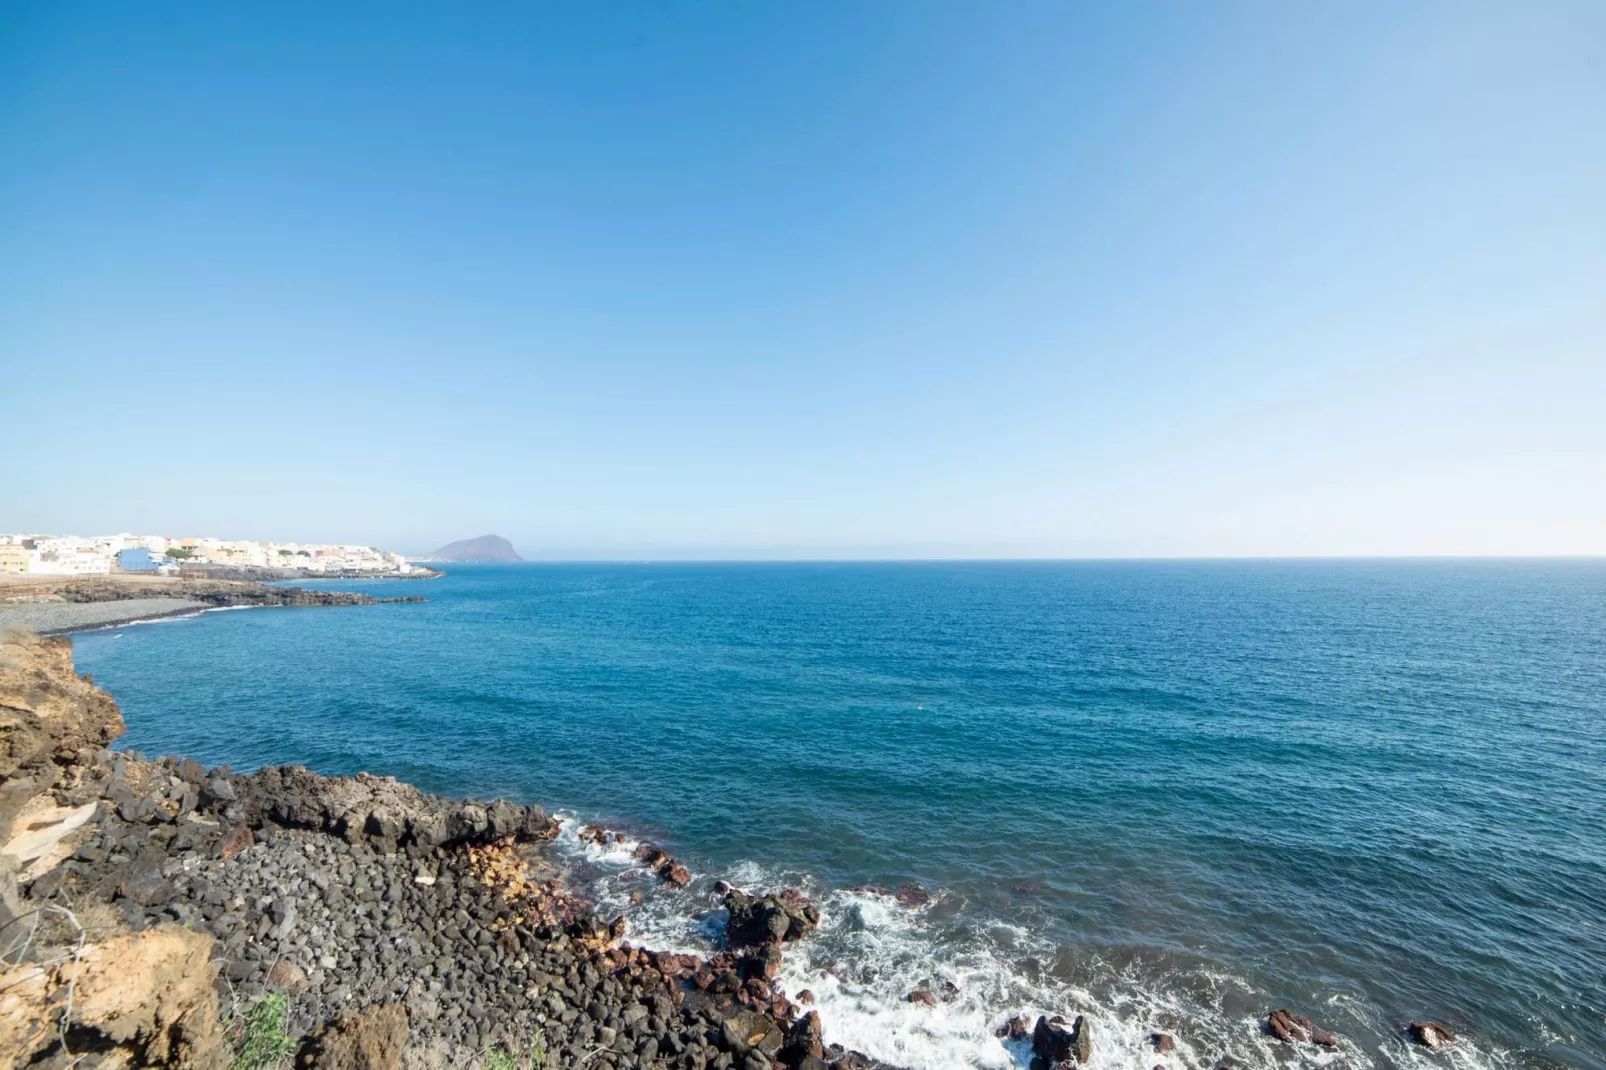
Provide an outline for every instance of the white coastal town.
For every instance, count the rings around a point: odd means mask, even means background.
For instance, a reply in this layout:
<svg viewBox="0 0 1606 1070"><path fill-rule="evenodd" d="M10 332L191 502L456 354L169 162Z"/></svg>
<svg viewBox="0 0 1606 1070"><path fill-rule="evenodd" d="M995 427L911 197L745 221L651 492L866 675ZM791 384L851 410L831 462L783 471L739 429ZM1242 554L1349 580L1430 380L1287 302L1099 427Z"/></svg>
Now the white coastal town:
<svg viewBox="0 0 1606 1070"><path fill-rule="evenodd" d="M401 555L367 546L188 537L124 534L91 536L13 533L0 535L0 575L83 576L135 573L175 575L226 569L251 568L334 574L408 575L418 570Z"/></svg>

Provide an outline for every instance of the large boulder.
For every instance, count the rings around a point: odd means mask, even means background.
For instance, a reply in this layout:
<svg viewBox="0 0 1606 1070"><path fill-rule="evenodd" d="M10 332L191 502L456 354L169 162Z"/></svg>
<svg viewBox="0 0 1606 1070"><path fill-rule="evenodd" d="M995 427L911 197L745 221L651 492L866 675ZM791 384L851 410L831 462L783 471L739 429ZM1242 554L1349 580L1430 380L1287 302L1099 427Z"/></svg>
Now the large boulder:
<svg viewBox="0 0 1606 1070"><path fill-rule="evenodd" d="M773 1019L754 1010L737 1010L722 1023L720 1045L737 1056L745 1056L750 1051L756 1051L773 1058L786 1042L786 1037Z"/></svg>
<svg viewBox="0 0 1606 1070"><path fill-rule="evenodd" d="M1293 1014L1289 1009L1281 1008L1269 1012L1265 1025L1266 1031L1285 1043L1294 1044L1308 1042L1321 1047L1336 1048L1340 1042L1335 1035L1314 1023L1306 1016Z"/></svg>
<svg viewBox="0 0 1606 1070"><path fill-rule="evenodd" d="M1268 1015L1265 1028L1269 1033L1285 1043L1301 1043L1308 1039L1306 1031L1289 1009L1283 1008L1271 1011Z"/></svg>
<svg viewBox="0 0 1606 1070"><path fill-rule="evenodd" d="M1441 1050L1454 1044L1456 1036L1447 1026L1435 1021L1412 1021L1407 1028L1407 1032L1413 1040L1431 1050Z"/></svg>
<svg viewBox="0 0 1606 1070"><path fill-rule="evenodd" d="M802 939L817 928L820 920L820 910L794 889L788 889L779 895L752 896L732 888L725 896L724 905L729 914L727 937L729 944L734 947L776 944Z"/></svg>
<svg viewBox="0 0 1606 1070"><path fill-rule="evenodd" d="M1072 1050L1078 1063L1084 1065L1090 1062L1092 1058L1092 1023L1084 1016L1078 1015L1073 1025L1072 1032Z"/></svg>
<svg viewBox="0 0 1606 1070"><path fill-rule="evenodd" d="M1034 1054L1050 1066L1065 1062L1072 1052L1073 1038L1071 1030L1066 1028L1064 1018L1057 1016L1051 1017L1039 1016L1032 1033L1032 1049Z"/></svg>
<svg viewBox="0 0 1606 1070"><path fill-rule="evenodd" d="M1079 1015L1068 1029L1062 1016L1048 1017L1040 1016L1032 1033L1034 1055L1047 1067L1065 1066L1073 1061L1079 1064L1087 1064L1092 1058L1092 1024L1083 1016Z"/></svg>

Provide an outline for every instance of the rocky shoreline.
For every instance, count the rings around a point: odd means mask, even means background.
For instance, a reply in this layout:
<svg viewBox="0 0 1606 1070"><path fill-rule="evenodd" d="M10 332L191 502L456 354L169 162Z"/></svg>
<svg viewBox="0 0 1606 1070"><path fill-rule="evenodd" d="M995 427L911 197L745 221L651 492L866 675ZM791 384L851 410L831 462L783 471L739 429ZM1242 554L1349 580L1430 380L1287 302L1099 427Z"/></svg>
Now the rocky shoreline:
<svg viewBox="0 0 1606 1070"><path fill-rule="evenodd" d="M382 598L360 593L274 586L251 581L196 579L178 579L163 589L166 596L196 601L210 608L282 606L341 606L424 602L424 597L414 595ZM142 597L147 593L140 588L102 580L80 580L60 586L56 592L62 601L72 603L105 602Z"/></svg>
<svg viewBox="0 0 1606 1070"><path fill-rule="evenodd" d="M43 634L57 634L185 615L207 609L222 608L296 606L346 606L425 602L421 596L377 597L361 593L274 586L254 581L203 579L175 579L143 582L100 578L51 581L32 585L9 584L0 598L0 627L12 626Z"/></svg>
<svg viewBox="0 0 1606 1070"><path fill-rule="evenodd" d="M298 767L268 767L246 776L176 758L153 760L106 749L123 731L115 701L72 670L69 641L11 634L0 647L0 829L12 830L0 862L0 1064L39 1067L234 1067L255 1009L282 998L282 1059L305 1067L585 1067L698 1070L866 1070L874 1061L821 1043L819 1014L791 1004L773 985L785 944L812 932L819 912L799 894L757 896L725 889L731 946L708 959L632 948L624 919L602 917L569 887L549 844L559 825L538 806L446 800L382 776L324 777ZM685 868L654 847L650 864L668 881L680 881Z"/></svg>
<svg viewBox="0 0 1606 1070"><path fill-rule="evenodd" d="M408 573L363 571L352 569L329 571L319 571L297 568L272 568L249 566L189 566L180 568L180 576L189 579L204 579L261 582L344 580L418 580L435 579L445 575L444 571L415 562Z"/></svg>
<svg viewBox="0 0 1606 1070"><path fill-rule="evenodd" d="M326 777L297 766L265 767L245 776L176 757L153 759L108 749L124 730L116 702L73 668L70 640L11 632L0 643L0 1067L182 1067L247 1070L292 1066L381 1070L480 1067L493 1070L581 1067L617 1070L874 1070L886 1064L822 1041L822 1020L807 991L790 998L776 983L789 944L808 939L822 920L819 909L795 888L762 894L714 882L707 909L723 915L723 941L706 957L632 947L628 921L587 903L554 839L561 825L538 805L446 799L380 776ZM1069 1070L1103 1061L1092 1020L1008 1017L995 1033L1030 1070ZM1343 1048L1345 1042L1302 1015L1276 1008L1260 1028L1286 1050ZM643 871L678 889L692 883L686 867L652 843L633 852ZM1456 1035L1438 1022L1412 1021L1402 1032L1423 1049L1454 1046ZM1154 1032L1144 1046L1161 1070L1175 1063L1176 1038ZM923 888L860 888L912 908L930 900ZM577 838L607 849L626 842L618 833L589 826ZM935 1007L953 992L910 991L907 1002Z"/></svg>

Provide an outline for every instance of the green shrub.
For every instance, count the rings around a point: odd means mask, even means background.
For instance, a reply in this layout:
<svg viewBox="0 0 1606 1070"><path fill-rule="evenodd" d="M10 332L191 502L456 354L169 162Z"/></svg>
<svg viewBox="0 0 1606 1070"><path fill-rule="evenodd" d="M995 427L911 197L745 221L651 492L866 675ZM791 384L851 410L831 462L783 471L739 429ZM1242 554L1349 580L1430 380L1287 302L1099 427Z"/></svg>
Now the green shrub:
<svg viewBox="0 0 1606 1070"><path fill-rule="evenodd" d="M530 1045L522 1056L515 1055L500 1047L492 1047L485 1052L483 1062L483 1070L537 1070L545 1063L546 1053L543 1032L536 1030Z"/></svg>
<svg viewBox="0 0 1606 1070"><path fill-rule="evenodd" d="M258 1000L240 1019L239 1035L230 1070L273 1070L286 1062L294 1051L295 1045L285 1028L287 1004L283 994L271 993Z"/></svg>

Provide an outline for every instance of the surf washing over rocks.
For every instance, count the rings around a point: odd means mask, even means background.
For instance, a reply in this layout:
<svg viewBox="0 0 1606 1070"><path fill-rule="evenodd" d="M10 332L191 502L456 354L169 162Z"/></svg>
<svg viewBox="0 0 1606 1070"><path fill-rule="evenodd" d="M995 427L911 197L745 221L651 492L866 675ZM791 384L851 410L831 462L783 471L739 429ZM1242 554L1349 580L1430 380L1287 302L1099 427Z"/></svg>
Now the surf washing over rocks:
<svg viewBox="0 0 1606 1070"><path fill-rule="evenodd" d="M1248 986L1222 974L1180 979L1178 988L1167 992L1094 962L1095 972L1081 982L1054 974L1055 946L1022 928L1001 923L974 925L950 895L915 885L830 889L808 875L753 863L736 866L725 878L691 872L681 888L654 880L656 868L642 864L644 842L614 830L603 832L566 813L555 846L576 861L576 874L600 908L629 918L631 932L652 947L706 956L725 943L726 913L716 905L723 889L736 885L761 893L800 889L820 910L819 928L806 940L790 947L774 980L788 999L820 1011L822 1040L910 1070L1107 1067L1151 1070L1174 1067L1234 1068L1387 1066L1477 1068L1507 1066L1509 1055L1459 1037L1443 1023L1412 1021L1397 1029L1393 1048L1372 1054L1310 1019L1321 1010L1298 1013L1282 1008L1233 1016L1220 1006L1223 993L1253 999Z"/></svg>
<svg viewBox="0 0 1606 1070"><path fill-rule="evenodd" d="M275 614L231 614L81 637L78 654L130 711L130 745L243 769L295 761L329 774L379 770L443 794L560 805L574 820L541 848L578 896L632 925L631 942L678 952L722 951L722 879L748 892L796 887L821 910L819 928L789 945L775 978L786 999L820 1011L826 1037L901 1066L1031 1065L1031 1036L995 1035L1011 1019L1058 1016L1078 1044L1082 1017L1094 1065L1209 1068L1225 1057L1244 1065L1601 1067L1601 1023L1589 997L1606 951L1599 923L1598 769L1606 767L1601 711L1606 566L1596 563L1346 563L892 566L533 566L461 568L431 583L428 603ZM684 866L684 885L635 853L637 841L656 842ZM596 824L632 833L624 843L579 840Z"/></svg>

